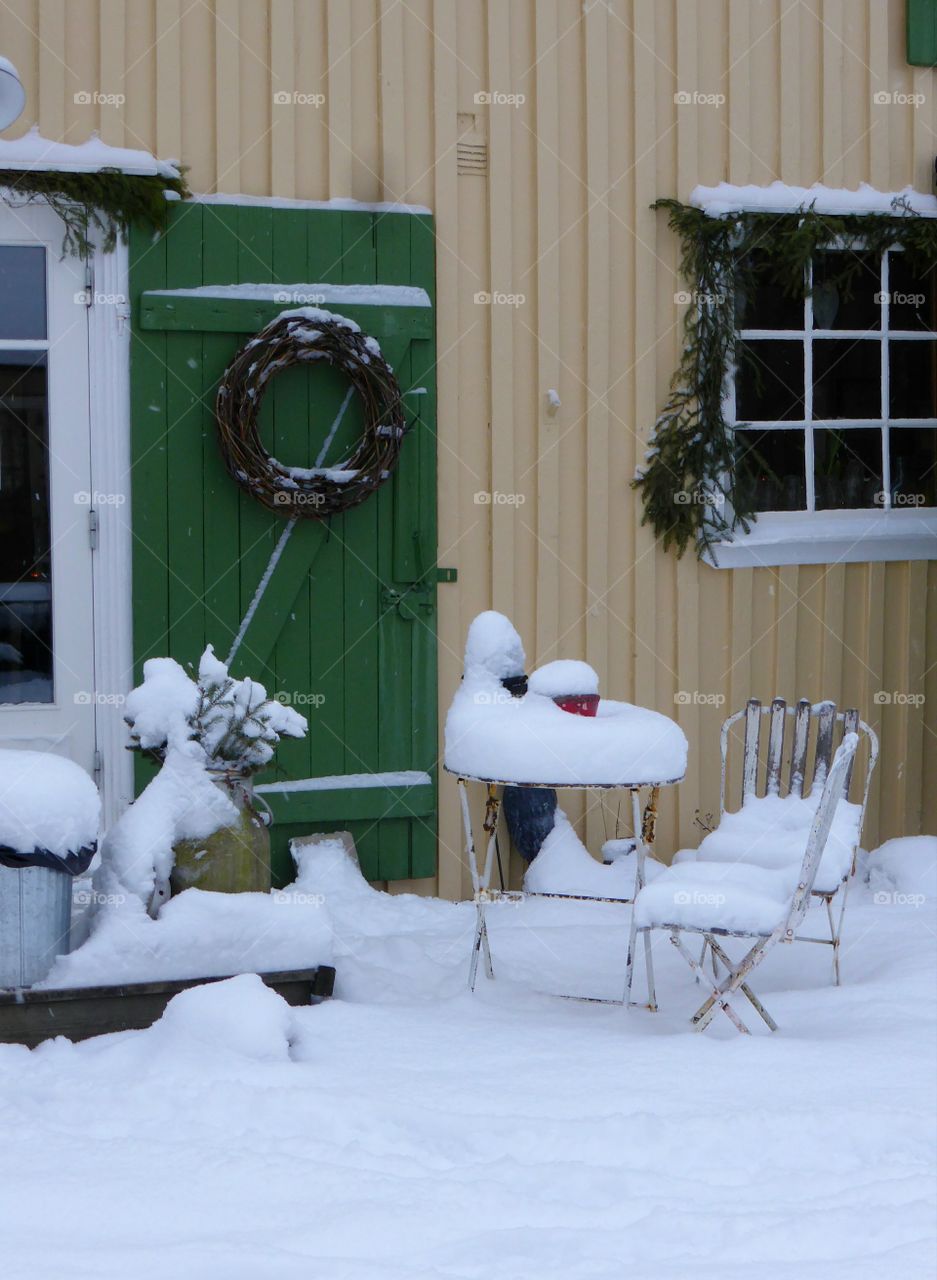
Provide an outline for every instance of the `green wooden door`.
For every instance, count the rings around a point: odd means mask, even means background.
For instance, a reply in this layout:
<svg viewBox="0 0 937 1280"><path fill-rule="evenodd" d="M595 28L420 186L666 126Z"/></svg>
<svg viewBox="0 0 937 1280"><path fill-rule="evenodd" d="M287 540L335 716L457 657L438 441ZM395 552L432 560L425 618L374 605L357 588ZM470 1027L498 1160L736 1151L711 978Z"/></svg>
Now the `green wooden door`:
<svg viewBox="0 0 937 1280"><path fill-rule="evenodd" d="M434 330L431 308L374 304L346 307L318 304L348 315L377 337L401 384L410 428L395 475L364 503L324 524L302 519L292 532L236 654L232 671L257 678L309 718L307 739L283 742L271 769L257 779L273 812L274 878L289 879L288 838L305 832L349 828L355 836L363 871L372 880L432 876L436 866L436 500ZM243 342L277 312L305 301L310 284L412 286L434 298L433 222L429 215L190 203L176 206L165 236L133 232L130 249L134 650L137 672L147 658L167 654L186 665L196 664L206 642L226 659L286 524L241 491L222 468L213 416L214 392L226 366ZM360 405L336 370L292 368L271 381L261 413L262 434L269 451L288 465L312 466L331 426L340 419L326 462L339 461L361 431ZM282 284L284 293L271 302L203 294L205 285ZM428 781L387 777L401 772L428 775ZM341 777L323 789L303 780ZM171 291L199 288L204 296L173 296Z"/></svg>

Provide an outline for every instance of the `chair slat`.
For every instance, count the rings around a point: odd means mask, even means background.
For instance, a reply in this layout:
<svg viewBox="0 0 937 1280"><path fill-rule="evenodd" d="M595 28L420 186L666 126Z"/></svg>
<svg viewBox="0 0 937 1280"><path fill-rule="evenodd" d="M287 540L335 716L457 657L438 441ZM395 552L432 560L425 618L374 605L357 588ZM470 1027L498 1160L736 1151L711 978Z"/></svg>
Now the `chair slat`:
<svg viewBox="0 0 937 1280"><path fill-rule="evenodd" d="M830 701L819 704L817 720L818 722L812 788L823 788L829 769L832 756L833 737L836 720L836 705Z"/></svg>
<svg viewBox="0 0 937 1280"><path fill-rule="evenodd" d="M790 784L789 789L791 794L799 797L803 795L811 712L811 702L807 699L800 699L796 707L791 758Z"/></svg>
<svg viewBox="0 0 937 1280"><path fill-rule="evenodd" d="M851 708L844 711L843 730L843 736L852 733L859 733L859 709ZM848 799L855 760L854 754L849 761L845 777L843 796Z"/></svg>
<svg viewBox="0 0 937 1280"><path fill-rule="evenodd" d="M758 757L761 719L761 702L756 699L751 699L747 702L746 711L742 789L742 803L748 796L756 793Z"/></svg>
<svg viewBox="0 0 937 1280"><path fill-rule="evenodd" d="M787 709L786 700L775 697L772 701L766 772L766 795L778 795L780 788L780 774Z"/></svg>

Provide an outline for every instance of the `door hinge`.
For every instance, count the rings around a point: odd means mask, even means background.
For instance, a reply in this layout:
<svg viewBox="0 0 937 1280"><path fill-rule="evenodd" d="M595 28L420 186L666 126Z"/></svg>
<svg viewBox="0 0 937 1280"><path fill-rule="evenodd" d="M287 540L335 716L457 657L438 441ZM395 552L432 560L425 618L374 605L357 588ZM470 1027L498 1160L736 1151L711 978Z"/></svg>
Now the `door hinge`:
<svg viewBox="0 0 937 1280"><path fill-rule="evenodd" d="M92 551L96 550L98 546L98 536L99 528L98 513L92 507L88 512L89 520L89 544Z"/></svg>
<svg viewBox="0 0 937 1280"><path fill-rule="evenodd" d="M102 752L96 748L93 753L93 775L95 784L99 786L103 771L104 765Z"/></svg>
<svg viewBox="0 0 937 1280"><path fill-rule="evenodd" d="M86 307L90 308L94 302L94 277L93 266L90 260L86 260L85 268L84 300Z"/></svg>

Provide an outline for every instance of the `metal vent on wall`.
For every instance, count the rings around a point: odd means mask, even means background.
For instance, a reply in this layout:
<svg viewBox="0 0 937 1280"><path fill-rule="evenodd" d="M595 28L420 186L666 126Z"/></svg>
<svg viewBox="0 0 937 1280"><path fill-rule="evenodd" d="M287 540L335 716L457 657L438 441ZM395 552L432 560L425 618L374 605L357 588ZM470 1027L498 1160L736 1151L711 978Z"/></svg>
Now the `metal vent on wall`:
<svg viewBox="0 0 937 1280"><path fill-rule="evenodd" d="M471 175L486 176L488 171L488 150L487 143L483 141L473 141L464 139L457 142L457 171L459 175Z"/></svg>

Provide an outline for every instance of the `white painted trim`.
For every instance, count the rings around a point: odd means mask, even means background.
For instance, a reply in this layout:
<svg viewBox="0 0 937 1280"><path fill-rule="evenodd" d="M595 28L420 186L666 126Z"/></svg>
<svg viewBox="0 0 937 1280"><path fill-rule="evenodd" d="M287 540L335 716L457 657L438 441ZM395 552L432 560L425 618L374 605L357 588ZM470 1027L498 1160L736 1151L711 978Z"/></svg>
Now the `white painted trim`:
<svg viewBox="0 0 937 1280"><path fill-rule="evenodd" d="M937 509L873 511L866 510L762 513L752 525L750 533L740 532L736 538L717 543L712 552L703 554L704 561L713 567L723 569L806 564L849 563L937 559Z"/></svg>
<svg viewBox="0 0 937 1280"><path fill-rule="evenodd" d="M131 566L132 546L130 464L129 352L130 342L128 248L120 242L112 253L96 250L92 263L94 300L89 310L89 352L92 484L98 515L98 545L93 557L94 621L96 713L96 741L103 765L101 780L103 830L107 830L133 798L132 754L126 750L127 738L122 701L133 685Z"/></svg>

